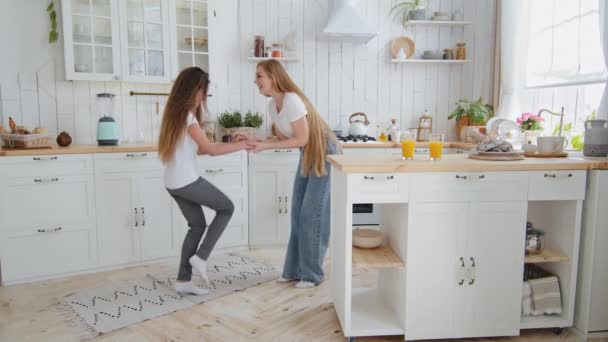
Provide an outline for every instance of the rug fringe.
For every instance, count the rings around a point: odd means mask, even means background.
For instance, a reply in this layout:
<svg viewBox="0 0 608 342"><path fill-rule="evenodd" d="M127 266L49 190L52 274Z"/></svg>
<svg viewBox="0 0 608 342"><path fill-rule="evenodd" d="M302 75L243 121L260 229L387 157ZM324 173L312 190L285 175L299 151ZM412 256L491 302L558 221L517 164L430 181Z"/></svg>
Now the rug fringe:
<svg viewBox="0 0 608 342"><path fill-rule="evenodd" d="M96 330L76 313L72 307L64 302L59 300L55 304L56 312L60 314L64 318L67 323L77 334L81 340L87 340L92 339L98 336L100 332Z"/></svg>

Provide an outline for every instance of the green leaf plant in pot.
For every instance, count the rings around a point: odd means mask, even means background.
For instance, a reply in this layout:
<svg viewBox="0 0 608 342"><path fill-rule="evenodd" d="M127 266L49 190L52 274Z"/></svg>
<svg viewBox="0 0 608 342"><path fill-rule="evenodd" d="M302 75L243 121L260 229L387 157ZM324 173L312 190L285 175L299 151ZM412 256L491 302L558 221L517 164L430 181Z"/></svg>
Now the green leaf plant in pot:
<svg viewBox="0 0 608 342"><path fill-rule="evenodd" d="M400 1L393 5L389 12L389 16L394 15L393 20L397 20L405 27L409 20L426 20L426 10L423 4L423 0L408 0L406 1Z"/></svg>
<svg viewBox="0 0 608 342"><path fill-rule="evenodd" d="M457 135L461 141L465 141L467 132L470 126L482 133L485 133L485 122L494 115L494 110L492 106L488 104L484 104L481 96L477 101L471 101L466 99L462 99L456 102L456 108L452 111L448 117L448 119L453 119L457 122L456 127Z"/></svg>
<svg viewBox="0 0 608 342"><path fill-rule="evenodd" d="M222 142L230 142L236 133L250 137L255 137L255 129L261 127L263 120L262 116L260 113L248 111L244 117L242 115L240 111L225 111L219 115L218 120L219 124L224 128L224 133L222 137Z"/></svg>

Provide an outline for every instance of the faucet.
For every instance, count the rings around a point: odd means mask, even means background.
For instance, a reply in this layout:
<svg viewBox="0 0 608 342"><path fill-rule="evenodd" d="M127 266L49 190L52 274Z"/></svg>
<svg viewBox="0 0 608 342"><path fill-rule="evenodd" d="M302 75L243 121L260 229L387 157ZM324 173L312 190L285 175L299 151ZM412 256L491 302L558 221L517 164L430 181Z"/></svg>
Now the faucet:
<svg viewBox="0 0 608 342"><path fill-rule="evenodd" d="M557 113L550 110L544 108L540 110L539 111L537 115L540 117L541 115L541 113L546 112L552 115L559 116L560 116L560 120L559 127L558 137L561 137L562 131L563 122L564 114L564 108L562 105L561 109L561 113Z"/></svg>

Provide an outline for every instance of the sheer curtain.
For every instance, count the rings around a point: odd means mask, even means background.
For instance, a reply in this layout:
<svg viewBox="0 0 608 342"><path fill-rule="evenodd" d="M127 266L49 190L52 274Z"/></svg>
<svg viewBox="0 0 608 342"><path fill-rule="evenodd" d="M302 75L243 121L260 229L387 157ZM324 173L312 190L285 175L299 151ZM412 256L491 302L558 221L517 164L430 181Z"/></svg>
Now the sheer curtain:
<svg viewBox="0 0 608 342"><path fill-rule="evenodd" d="M500 24L501 37L500 68L500 94L499 105L494 116L513 119L520 115L520 97L524 84L525 62L525 53L526 49L525 38L528 29L527 10L527 6L524 0L502 0L500 6L501 19Z"/></svg>
<svg viewBox="0 0 608 342"><path fill-rule="evenodd" d="M608 6L604 0L599 0L599 12L600 34L603 52L604 54L604 62L608 70ZM603 95L600 104L598 112L598 118L608 119L608 80L605 86Z"/></svg>

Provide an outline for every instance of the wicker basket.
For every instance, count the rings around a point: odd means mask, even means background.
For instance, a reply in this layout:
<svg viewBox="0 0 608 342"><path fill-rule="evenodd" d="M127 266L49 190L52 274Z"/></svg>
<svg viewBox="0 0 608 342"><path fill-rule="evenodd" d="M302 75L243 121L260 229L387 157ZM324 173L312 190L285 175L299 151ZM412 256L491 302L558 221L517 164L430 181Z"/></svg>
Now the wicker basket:
<svg viewBox="0 0 608 342"><path fill-rule="evenodd" d="M524 269L524 281L532 280L533 279L538 279L547 278L555 275L551 273L540 267L535 265L536 264L525 264Z"/></svg>
<svg viewBox="0 0 608 342"><path fill-rule="evenodd" d="M25 135L19 134L0 134L0 138L4 144L4 148L47 148L51 147L51 140L49 134L29 134Z"/></svg>

